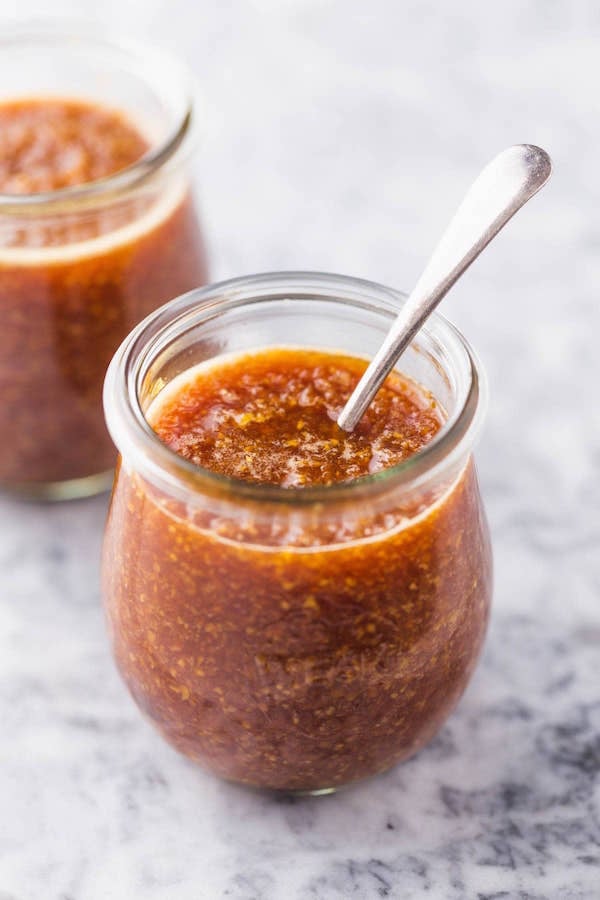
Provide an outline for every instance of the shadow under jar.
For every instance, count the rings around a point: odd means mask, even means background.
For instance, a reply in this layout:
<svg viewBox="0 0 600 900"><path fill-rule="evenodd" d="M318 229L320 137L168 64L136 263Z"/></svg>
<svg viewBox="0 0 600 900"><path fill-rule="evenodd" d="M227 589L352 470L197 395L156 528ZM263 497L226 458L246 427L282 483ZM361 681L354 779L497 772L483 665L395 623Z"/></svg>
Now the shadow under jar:
<svg viewBox="0 0 600 900"><path fill-rule="evenodd" d="M479 655L487 623L491 591L491 557L489 537L471 453L483 416L485 390L479 365L460 333L435 314L401 359L401 370L433 394L448 418L425 449L390 469L345 483L294 489L254 484L211 473L178 456L157 438L145 419L151 403L172 380L194 366L221 355L282 346L331 349L356 356L373 355L404 299L402 295L376 284L343 277L302 273L284 273L233 280L181 297L145 320L124 342L110 365L105 386L105 408L109 429L121 453L108 520L103 553L103 589L109 629L118 666L136 702L174 747L224 778L259 787L292 791L324 792L384 770L415 753L436 733L462 694Z"/></svg>
<svg viewBox="0 0 600 900"><path fill-rule="evenodd" d="M87 34L71 34L49 26L5 34L0 42L0 106L36 103L46 118L26 136L31 167L23 176L26 184L31 172L32 190L0 193L0 429L11 437L0 446L0 488L53 500L94 494L110 485L116 452L104 425L101 397L105 370L119 343L140 320L171 297L207 282L205 254L192 196L188 167L193 141L194 114L190 80L176 62L150 50ZM47 130L59 127L51 108L80 104L83 114L120 115L142 138L142 156L113 174L79 183L76 177L57 189L39 189L35 178L47 152L50 176L54 165L68 166L80 151L57 129L54 143ZM84 125L88 142L92 130Z"/></svg>

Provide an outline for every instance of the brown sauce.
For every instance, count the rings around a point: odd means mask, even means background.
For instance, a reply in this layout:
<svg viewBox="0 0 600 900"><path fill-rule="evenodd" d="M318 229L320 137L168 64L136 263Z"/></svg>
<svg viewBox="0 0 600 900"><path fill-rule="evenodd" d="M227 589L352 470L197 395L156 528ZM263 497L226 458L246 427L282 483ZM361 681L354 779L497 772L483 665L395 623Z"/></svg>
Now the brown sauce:
<svg viewBox="0 0 600 900"><path fill-rule="evenodd" d="M118 172L140 159L149 148L148 141L120 112L76 100L31 98L0 103L0 192L11 194L30 194L90 183Z"/></svg>
<svg viewBox="0 0 600 900"><path fill-rule="evenodd" d="M429 442L443 422L435 400L413 382L395 373L387 380L356 429L351 434L339 429L336 420L347 398L368 365L359 358L313 350L282 348L245 355L209 368L202 366L194 374L186 373L184 381L160 396L160 404L150 412L150 421L161 440L181 456L213 472L253 482L276 484L286 487L326 485L376 473L411 456Z"/></svg>
<svg viewBox="0 0 600 900"><path fill-rule="evenodd" d="M104 594L117 663L136 701L176 748L226 778L258 786L290 790L315 790L333 787L374 774L415 753L437 731L464 690L483 642L491 589L491 562L488 536L472 462L450 481L407 496L401 491L362 495L340 506L328 501L305 507L231 498L226 509L190 489L188 502L165 493L123 464L117 475L104 546ZM303 486L342 481L370 471L377 447L377 467L401 461L429 441L441 425L432 397L402 375L392 377L356 436L340 436L333 421L364 366L364 361L319 351L281 349L193 370L169 385L150 409L150 421L164 442L189 459L244 480L286 484L291 459Z"/></svg>

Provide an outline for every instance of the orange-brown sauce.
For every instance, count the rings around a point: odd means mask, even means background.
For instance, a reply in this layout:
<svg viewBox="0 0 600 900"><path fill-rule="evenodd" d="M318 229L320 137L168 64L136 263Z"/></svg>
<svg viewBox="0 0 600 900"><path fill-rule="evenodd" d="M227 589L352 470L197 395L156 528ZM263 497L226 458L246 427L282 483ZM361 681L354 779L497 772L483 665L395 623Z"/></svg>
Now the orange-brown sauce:
<svg viewBox="0 0 600 900"><path fill-rule="evenodd" d="M73 99L57 99L27 98L0 103L0 192L11 194L32 194L85 184L112 175L139 160L148 148L148 142L138 129L119 112L97 105Z"/></svg>
<svg viewBox="0 0 600 900"><path fill-rule="evenodd" d="M338 427L336 419L367 365L363 359L324 351L289 348L276 348L241 356L209 367L200 366L150 413L151 424L163 442L186 459L217 473L258 483L268 483L291 487L326 485L375 473L398 463L419 451L438 431L443 421L434 398L411 380L396 373L387 379L355 430L349 434Z"/></svg>
<svg viewBox="0 0 600 900"><path fill-rule="evenodd" d="M263 787L306 790L329 788L374 774L415 753L438 729L462 693L479 654L487 622L491 585L490 547L473 465L419 488L359 493L355 500L301 504L301 491L288 490L277 502L246 496L231 484L205 494L191 479L184 498L146 480L126 458L117 473L104 546L104 595L117 663L135 699L171 743L184 753L227 778ZM246 480L287 484L292 459L295 486L343 480L395 462L419 450L440 427L440 416L429 394L401 375L391 378L353 437L340 434L334 420L365 364L362 360L319 351L279 349L196 368L171 381L150 407L148 419L164 441L188 459Z"/></svg>

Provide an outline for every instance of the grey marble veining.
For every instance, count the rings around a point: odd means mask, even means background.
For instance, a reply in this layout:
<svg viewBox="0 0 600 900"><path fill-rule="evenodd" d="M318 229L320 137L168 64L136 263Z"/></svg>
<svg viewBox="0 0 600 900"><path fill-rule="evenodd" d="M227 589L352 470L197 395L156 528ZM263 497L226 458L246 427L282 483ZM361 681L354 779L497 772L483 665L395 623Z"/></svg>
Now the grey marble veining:
<svg viewBox="0 0 600 900"><path fill-rule="evenodd" d="M174 754L142 719L117 678L105 640L98 584L98 556L107 498L50 508L0 499L0 900L327 900L337 898L435 898L441 900L593 900L600 897L600 428L598 363L600 252L600 12L596 4L508 0L502 5L344 0L240 0L218 5L187 0L90 3L56 1L54 14L91 15L177 48L192 61L206 100L206 134L196 166L216 278L275 268L318 268L363 276L408 288L470 179L494 152L516 141L538 142L555 157L554 181L514 222L443 305L479 351L490 376L492 406L477 458L494 540L496 577L494 612L482 663L456 712L433 743L414 759L377 779L324 799L278 799L220 783ZM23 16L47 12L43 3L21 0ZM0 0L0 14L14 15L13 4Z"/></svg>

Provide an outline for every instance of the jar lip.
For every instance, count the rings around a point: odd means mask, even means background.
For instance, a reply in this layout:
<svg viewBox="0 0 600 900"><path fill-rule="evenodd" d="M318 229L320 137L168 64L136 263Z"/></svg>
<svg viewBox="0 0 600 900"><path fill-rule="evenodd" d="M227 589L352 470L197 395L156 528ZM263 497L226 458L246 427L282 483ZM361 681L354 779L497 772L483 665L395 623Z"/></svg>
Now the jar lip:
<svg viewBox="0 0 600 900"><path fill-rule="evenodd" d="M180 83L185 106L167 135L132 164L112 174L89 182L41 192L22 194L0 192L0 213L5 214L18 214L62 209L89 205L101 199L107 199L140 186L173 159L193 132L195 124L194 106L196 101L193 78L188 68L172 55L151 45L117 35L108 29L70 20L42 20L23 23L4 29L0 41L0 53L23 43L53 44L80 49L84 44L97 51L110 52L127 59L134 66L135 74L155 92L154 88L145 72L156 70L161 67Z"/></svg>
<svg viewBox="0 0 600 900"><path fill-rule="evenodd" d="M439 313L434 312L422 330L462 359L468 379L463 401L428 444L412 456L393 466L352 480L328 485L292 488L278 485L254 483L217 473L184 459L162 442L147 422L139 400L140 368L154 348L158 352L191 315L209 317L215 313L270 299L293 298L293 291L307 291L317 299L326 299L389 315L391 321L406 298L405 294L372 281L336 274L306 271L282 271L238 277L193 290L163 305L138 324L120 346L109 365L104 386L104 405L106 421L113 440L122 456L152 481L187 497L196 493L216 492L220 495L290 505L356 500L359 496L402 486L416 487L430 479L435 472L467 456L479 433L487 407L487 381L479 360L461 332Z"/></svg>

